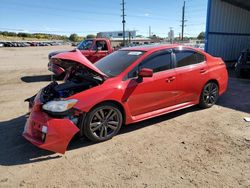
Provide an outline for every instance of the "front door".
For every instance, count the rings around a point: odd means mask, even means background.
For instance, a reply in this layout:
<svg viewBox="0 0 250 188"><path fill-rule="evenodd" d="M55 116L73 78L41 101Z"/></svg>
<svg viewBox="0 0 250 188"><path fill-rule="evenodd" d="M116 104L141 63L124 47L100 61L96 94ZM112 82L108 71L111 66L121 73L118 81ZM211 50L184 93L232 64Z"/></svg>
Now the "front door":
<svg viewBox="0 0 250 188"><path fill-rule="evenodd" d="M172 56L171 52L167 51L158 52L149 56L146 60L139 64L138 69L136 68L128 75L127 86L126 90L124 95L130 110L131 114L134 116L150 112L171 106L175 104L175 92L176 88L175 75L175 71L172 67ZM153 77L147 78L143 78L141 81L137 78L133 78L133 75L137 75L132 72L142 68L151 68L154 72Z"/></svg>

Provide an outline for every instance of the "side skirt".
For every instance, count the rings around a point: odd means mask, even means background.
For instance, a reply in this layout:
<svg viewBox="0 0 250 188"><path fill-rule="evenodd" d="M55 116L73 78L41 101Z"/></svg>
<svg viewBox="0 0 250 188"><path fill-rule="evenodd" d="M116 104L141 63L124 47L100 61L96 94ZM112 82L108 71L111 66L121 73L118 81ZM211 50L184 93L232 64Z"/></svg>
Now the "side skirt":
<svg viewBox="0 0 250 188"><path fill-rule="evenodd" d="M143 114L138 115L136 116L132 116L133 123L148 119L162 115L172 112L186 108L196 105L198 103L192 102L188 102L180 104L173 106L172 106L165 108L157 110Z"/></svg>

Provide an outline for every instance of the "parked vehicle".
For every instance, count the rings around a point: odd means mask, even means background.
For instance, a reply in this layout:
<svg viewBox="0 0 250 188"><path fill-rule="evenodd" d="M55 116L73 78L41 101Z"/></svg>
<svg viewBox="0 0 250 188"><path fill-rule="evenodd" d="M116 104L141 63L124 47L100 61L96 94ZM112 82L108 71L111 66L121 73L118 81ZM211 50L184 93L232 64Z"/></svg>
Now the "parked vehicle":
<svg viewBox="0 0 250 188"><path fill-rule="evenodd" d="M6 47L15 47L15 44L12 42L5 42L4 45Z"/></svg>
<svg viewBox="0 0 250 188"><path fill-rule="evenodd" d="M94 63L107 55L113 52L113 47L112 49L110 41L109 39L101 38L97 38L93 39L87 39L81 42L76 48L76 49L80 50L80 51L90 62ZM48 67L49 70L53 72L56 76L60 77L63 75L64 77L64 72L65 72L64 68L60 66L57 64L53 64L53 62L49 62ZM57 55L57 54L66 52L68 51L54 51L56 52L51 52L48 57L49 59L53 56Z"/></svg>
<svg viewBox="0 0 250 188"><path fill-rule="evenodd" d="M84 56L80 50L76 50L65 53L61 53L51 58L51 62L63 67L66 72L66 76L64 82L60 84L54 81L50 84L41 90L33 97L28 99L30 108L30 115L26 123L23 134L25 138L38 147L55 152L64 153L72 137L77 133L81 136L85 136L96 143L110 139L118 133L123 124L129 124L137 122L198 104L203 108L209 108L215 104L219 96L226 91L228 80L228 76L225 64L221 58L213 57L201 50L188 47L173 45L155 45L153 46L145 46L125 48L112 53L93 64Z"/></svg>
<svg viewBox="0 0 250 188"><path fill-rule="evenodd" d="M78 46L79 44L79 42L74 42L70 44L73 46Z"/></svg>
<svg viewBox="0 0 250 188"><path fill-rule="evenodd" d="M50 42L52 41L36 42L32 42L18 41L8 42L2 41L4 42L0 42L0 47L23 47L38 46L50 46L61 45L64 43L55 41Z"/></svg>
<svg viewBox="0 0 250 188"><path fill-rule="evenodd" d="M250 49L247 49L242 51L238 60L235 65L235 70L237 78L238 77L248 77L246 76L250 77Z"/></svg>

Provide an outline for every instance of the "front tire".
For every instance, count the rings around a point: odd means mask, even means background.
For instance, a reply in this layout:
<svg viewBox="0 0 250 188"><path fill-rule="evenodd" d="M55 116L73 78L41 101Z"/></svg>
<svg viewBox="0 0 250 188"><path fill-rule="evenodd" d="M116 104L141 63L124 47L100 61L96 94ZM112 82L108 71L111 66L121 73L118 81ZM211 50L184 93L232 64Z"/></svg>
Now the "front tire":
<svg viewBox="0 0 250 188"><path fill-rule="evenodd" d="M115 104L111 103L106 103L96 107L93 109L87 114L83 128L84 128L84 135L89 139L92 141L96 142L100 142L105 141L110 139L118 133L122 125L123 119L123 118L122 114L120 110Z"/></svg>
<svg viewBox="0 0 250 188"><path fill-rule="evenodd" d="M203 89L200 97L200 101L199 106L202 108L209 108L213 106L217 101L219 96L219 88L217 83L213 82L210 82L206 84Z"/></svg>

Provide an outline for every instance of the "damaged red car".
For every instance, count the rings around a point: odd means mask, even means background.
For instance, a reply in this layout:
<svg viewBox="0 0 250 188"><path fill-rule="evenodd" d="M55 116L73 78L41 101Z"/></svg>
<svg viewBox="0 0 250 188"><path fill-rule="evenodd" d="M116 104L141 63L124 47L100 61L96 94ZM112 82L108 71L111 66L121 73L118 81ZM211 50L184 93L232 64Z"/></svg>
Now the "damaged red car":
<svg viewBox="0 0 250 188"><path fill-rule="evenodd" d="M226 91L228 80L228 76L225 64L221 58L214 57L200 50L188 47L173 45L151 45L147 46L124 48L113 53L105 57L94 64L90 62L78 50L62 53L52 57L53 64L61 66L66 70L66 75L62 84L54 81L44 88L39 91L35 96L28 99L30 106L30 114L24 129L23 136L32 143L40 148L64 154L70 141L75 134L86 137L95 142L105 141L110 139L118 133L122 125L130 124L188 107L199 104L201 108L209 108L215 104L219 96Z"/></svg>

